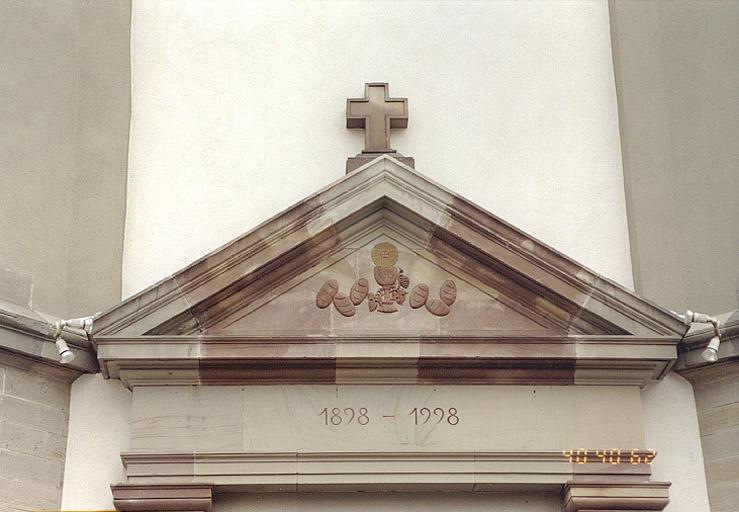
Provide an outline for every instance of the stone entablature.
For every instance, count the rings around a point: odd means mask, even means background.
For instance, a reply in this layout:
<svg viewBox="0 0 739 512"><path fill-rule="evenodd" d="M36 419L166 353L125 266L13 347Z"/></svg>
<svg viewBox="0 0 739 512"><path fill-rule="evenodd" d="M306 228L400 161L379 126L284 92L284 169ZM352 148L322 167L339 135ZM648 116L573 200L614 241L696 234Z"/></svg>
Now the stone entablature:
<svg viewBox="0 0 739 512"><path fill-rule="evenodd" d="M414 336L334 336L329 338L273 336L202 335L193 336L96 337L101 370L106 377L119 379L128 387L170 385L277 384L381 384L565 384L642 386L663 376L674 361L677 338L650 338L622 336Z"/></svg>

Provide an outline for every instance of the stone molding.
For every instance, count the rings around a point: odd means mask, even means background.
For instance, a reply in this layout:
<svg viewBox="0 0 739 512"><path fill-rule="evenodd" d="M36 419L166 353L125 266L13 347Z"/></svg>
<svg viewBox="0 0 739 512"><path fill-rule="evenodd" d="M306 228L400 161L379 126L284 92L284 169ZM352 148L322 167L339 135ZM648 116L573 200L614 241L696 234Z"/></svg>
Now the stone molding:
<svg viewBox="0 0 739 512"><path fill-rule="evenodd" d="M564 512L662 511L669 503L669 482L651 482L635 479L627 480L601 476L588 480L569 481L558 485L538 485L532 482L515 482L507 486L494 488L513 490L535 489L539 491L560 492L562 496ZM187 512L210 512L216 485L197 483L128 484L111 485L115 509L122 512L172 511ZM461 482L454 482L427 476L424 483L436 490L443 489L462 491L491 491L493 487L485 485L470 489ZM390 487L380 481L386 475L378 475L366 489L376 491L388 491L397 490L412 491L423 490L423 487L412 486ZM315 486L311 491L344 491L357 488L340 483L336 485ZM239 485L233 490L259 492L267 490L302 492L298 489L281 489ZM443 485L442 481L446 481L448 485Z"/></svg>
<svg viewBox="0 0 739 512"><path fill-rule="evenodd" d="M695 332L690 332L678 346L679 358L675 366L675 370L693 383L710 380L734 371L739 364L739 311L735 310L724 315L718 315L721 322L720 330L721 334L721 342L719 348L719 360L713 363L703 360L701 354L714 334L713 329L703 328Z"/></svg>
<svg viewBox="0 0 739 512"><path fill-rule="evenodd" d="M69 374L70 378L75 378L82 373L97 373L99 369L94 351L86 337L81 334L65 331L61 334L75 356L74 360L66 364L60 364L59 355L55 344L53 318L45 316L28 308L6 303L0 301L0 351L26 359L42 363L55 368L62 372Z"/></svg>
<svg viewBox="0 0 739 512"><path fill-rule="evenodd" d="M213 486L208 484L163 484L151 485L119 484L111 486L113 497L113 503L116 509L123 512L156 511L191 512L210 512L212 503Z"/></svg>
<svg viewBox="0 0 739 512"><path fill-rule="evenodd" d="M624 483L617 483L612 481L590 482L571 481L565 485L563 490L564 512L592 512L601 511L605 512L628 511L662 511L669 504L669 488L671 484L666 482Z"/></svg>
<svg viewBox="0 0 739 512"><path fill-rule="evenodd" d="M531 488L558 491L570 481L587 482L607 482L611 485L622 484L630 486L645 485L651 473L649 464L579 464L567 462L561 452L411 452L236 453L125 453L121 455L129 484L154 485L175 482L196 482L206 480L223 491L278 492L421 491L437 490L472 492L481 492L519 488ZM649 452L639 452L644 456Z"/></svg>
<svg viewBox="0 0 739 512"><path fill-rule="evenodd" d="M266 336L186 336L96 337L98 356L103 374L109 378L118 378L129 388L147 385L196 385L310 383L339 384L437 384L534 384L645 385L651 380L661 378L675 360L678 338L619 336L395 336L336 336L328 338L303 336L288 337Z"/></svg>

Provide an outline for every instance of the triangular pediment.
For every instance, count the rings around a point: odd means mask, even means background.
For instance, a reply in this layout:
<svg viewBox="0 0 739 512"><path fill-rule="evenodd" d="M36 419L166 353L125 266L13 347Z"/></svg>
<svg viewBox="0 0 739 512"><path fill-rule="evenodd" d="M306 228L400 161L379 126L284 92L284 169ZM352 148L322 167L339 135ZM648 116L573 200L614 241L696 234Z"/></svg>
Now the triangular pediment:
<svg viewBox="0 0 739 512"><path fill-rule="evenodd" d="M431 334L552 335L676 336L685 330L678 318L587 269L388 156L382 156L168 278L104 313L95 322L95 333L103 336L288 334L295 336L330 336L357 333L406 336ZM378 264L372 253L378 246L398 252ZM378 283L377 268L384 268L384 280L388 283Z"/></svg>
<svg viewBox="0 0 739 512"><path fill-rule="evenodd" d="M566 329L549 318L533 304L523 304L500 285L479 278L431 253L422 242L404 237L383 219L376 228L308 270L282 283L274 285L258 298L224 316L205 329L203 334L237 334L348 335L352 333L415 335L447 335L484 332L500 334L566 334ZM391 265L377 266L373 260L382 249L394 260Z"/></svg>

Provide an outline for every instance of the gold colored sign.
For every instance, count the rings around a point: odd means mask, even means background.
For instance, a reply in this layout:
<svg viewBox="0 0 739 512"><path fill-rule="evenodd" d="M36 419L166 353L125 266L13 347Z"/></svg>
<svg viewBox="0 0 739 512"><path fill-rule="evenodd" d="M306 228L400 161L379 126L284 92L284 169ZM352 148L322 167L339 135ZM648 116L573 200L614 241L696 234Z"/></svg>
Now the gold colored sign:
<svg viewBox="0 0 739 512"><path fill-rule="evenodd" d="M629 450L622 450L617 448L598 450L590 450L583 448L576 449L562 450L562 456L569 461L567 462L579 464L597 463L617 465L618 464L651 464L658 453L654 449L642 450L637 448Z"/></svg>

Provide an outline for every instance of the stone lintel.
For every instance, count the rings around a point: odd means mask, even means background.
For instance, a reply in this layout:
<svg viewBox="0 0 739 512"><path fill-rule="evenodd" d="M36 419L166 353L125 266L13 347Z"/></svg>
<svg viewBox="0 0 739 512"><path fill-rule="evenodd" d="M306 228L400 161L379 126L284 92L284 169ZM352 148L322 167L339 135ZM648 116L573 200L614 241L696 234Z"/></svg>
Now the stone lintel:
<svg viewBox="0 0 739 512"><path fill-rule="evenodd" d="M669 482L618 483L613 481L591 482L579 482L571 481L566 483L563 490L563 500L565 512L626 511L663 511L669 502Z"/></svg>
<svg viewBox="0 0 739 512"><path fill-rule="evenodd" d="M113 502L116 509L123 512L153 511L204 512L210 511L212 504L213 486L209 484L165 484L143 485L120 484L111 486L113 497Z"/></svg>

